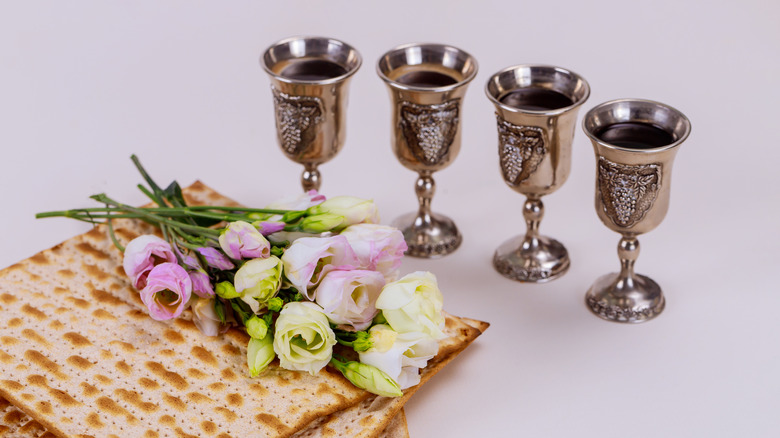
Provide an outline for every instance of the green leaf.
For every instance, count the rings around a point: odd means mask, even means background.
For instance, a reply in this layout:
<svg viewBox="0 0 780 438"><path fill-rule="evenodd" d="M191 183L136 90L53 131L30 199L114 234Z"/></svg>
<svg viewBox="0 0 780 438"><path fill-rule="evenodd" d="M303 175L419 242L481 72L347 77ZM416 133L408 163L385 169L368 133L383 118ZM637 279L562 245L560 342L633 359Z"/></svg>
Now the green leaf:
<svg viewBox="0 0 780 438"><path fill-rule="evenodd" d="M214 308L215 312L219 319L222 324L226 324L226 320L224 304L223 302L217 299L214 303Z"/></svg>
<svg viewBox="0 0 780 438"><path fill-rule="evenodd" d="M238 314L241 319L242 324L245 324L247 320L253 316L251 309L243 301L239 300L229 300L230 304L234 311Z"/></svg>

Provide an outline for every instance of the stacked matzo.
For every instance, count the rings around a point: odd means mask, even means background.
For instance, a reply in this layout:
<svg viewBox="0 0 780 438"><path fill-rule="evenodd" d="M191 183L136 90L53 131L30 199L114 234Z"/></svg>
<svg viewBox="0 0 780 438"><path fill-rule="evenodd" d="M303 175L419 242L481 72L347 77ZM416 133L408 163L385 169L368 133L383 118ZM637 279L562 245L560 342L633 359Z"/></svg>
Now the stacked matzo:
<svg viewBox="0 0 780 438"><path fill-rule="evenodd" d="M4 431L19 436L40 436L47 433L62 436L214 437L361 436L407 436L405 422L400 409L417 387L409 388L403 397L392 399L377 397L357 388L328 367L315 376L281 369L274 362L260 378L249 379L245 358L248 336L237 328L219 337L205 337L185 318L162 323L149 318L138 295L124 275L120 254L100 226L0 272L0 395L13 404L0 400L0 409L7 411L0 420L0 437ZM452 336L442 341L440 352L423 372L423 383L463 349L487 326L483 323L447 316L447 332ZM190 202L230 205L228 200L198 183L185 190ZM126 242L138 235L153 232L153 228L138 221L117 221L115 228L120 239Z"/></svg>

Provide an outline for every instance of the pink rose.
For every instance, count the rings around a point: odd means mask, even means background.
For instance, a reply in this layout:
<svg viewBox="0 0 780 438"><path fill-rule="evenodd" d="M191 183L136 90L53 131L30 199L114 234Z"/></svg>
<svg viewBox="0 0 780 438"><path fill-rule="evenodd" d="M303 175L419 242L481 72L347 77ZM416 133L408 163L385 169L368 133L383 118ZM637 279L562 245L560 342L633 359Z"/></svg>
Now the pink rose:
<svg viewBox="0 0 780 438"><path fill-rule="evenodd" d="M140 291L140 297L149 310L151 318L159 321L171 319L180 316L190 299L192 291L192 282L186 270L177 264L173 263L161 263L153 268L148 274L146 286Z"/></svg>
<svg viewBox="0 0 780 438"><path fill-rule="evenodd" d="M243 221L236 221L230 223L227 228L223 231L219 237L219 242L222 249L229 257L238 260L243 259L262 258L266 258L270 256L270 244L266 238L252 225Z"/></svg>
<svg viewBox="0 0 780 438"><path fill-rule="evenodd" d="M152 269L157 265L165 262L176 263L176 257L169 243L166 241L154 235L142 235L129 242L124 251L123 267L126 274L132 281L135 288L139 290L143 289L147 283L147 277Z"/></svg>
<svg viewBox="0 0 780 438"><path fill-rule="evenodd" d="M368 328L378 312L375 305L385 283L384 276L380 272L361 270L353 270L349 271L332 271L325 276L316 290L316 301L323 309L328 318L332 323L339 324L341 329L359 331Z"/></svg>
<svg viewBox="0 0 780 438"><path fill-rule="evenodd" d="M310 300L314 300L313 290L320 282L324 275L331 271L338 270L350 270L356 268L360 263L345 237L338 235L330 237L305 237L295 240L290 247L286 250L281 259L284 267L284 273L292 285L302 294Z"/></svg>
<svg viewBox="0 0 780 438"><path fill-rule="evenodd" d="M386 281L393 281L398 278L399 271L404 253L408 248L401 231L395 228L376 224L357 224L348 227L340 234L346 238L360 261L360 268L381 272L385 277Z"/></svg>
<svg viewBox="0 0 780 438"><path fill-rule="evenodd" d="M216 295L210 278L204 270L200 269L198 270L187 271L192 283L192 292L196 294L198 297L205 298L212 298Z"/></svg>

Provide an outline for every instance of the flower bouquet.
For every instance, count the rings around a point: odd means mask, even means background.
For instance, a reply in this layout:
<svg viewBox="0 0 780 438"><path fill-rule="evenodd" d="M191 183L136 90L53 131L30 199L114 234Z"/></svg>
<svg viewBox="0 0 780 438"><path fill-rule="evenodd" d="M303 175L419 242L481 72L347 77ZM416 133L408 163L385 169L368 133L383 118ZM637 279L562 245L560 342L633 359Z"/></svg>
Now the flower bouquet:
<svg viewBox="0 0 780 438"><path fill-rule="evenodd" d="M399 229L378 225L378 212L372 201L349 197L326 198L314 191L260 208L187 205L179 185L175 181L163 189L147 174L136 157L131 157L149 187L138 186L157 206L138 208L117 202L103 193L90 197L106 206L41 213L36 217L67 217L91 223L106 223L114 245L124 252L123 268L154 320L181 318L188 307L194 324L207 336L218 336L232 326L243 326L250 338L247 348L247 366L252 377L260 375L276 357L282 368L315 374L330 364L356 386L381 396L398 397L406 389L420 383L419 371L438 353L440 339L445 338L442 295L433 274L419 271L399 278L400 263L407 246ZM113 232L112 219L135 218L157 226L162 237L142 234L123 247Z"/></svg>

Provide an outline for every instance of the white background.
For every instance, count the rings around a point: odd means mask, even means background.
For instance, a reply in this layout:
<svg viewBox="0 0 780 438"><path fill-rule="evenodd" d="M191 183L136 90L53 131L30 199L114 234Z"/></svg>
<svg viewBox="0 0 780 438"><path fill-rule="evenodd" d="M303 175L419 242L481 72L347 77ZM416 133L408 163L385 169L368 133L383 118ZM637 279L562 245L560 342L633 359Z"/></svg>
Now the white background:
<svg viewBox="0 0 780 438"><path fill-rule="evenodd" d="M375 74L375 62L385 50L406 42L443 42L462 48L477 57L481 70L467 93L462 116L463 146L456 162L438 174L434 209L455 218L465 237L457 253L437 261L406 259L404 270L433 270L438 276L450 313L491 321L492 328L412 399L406 409L412 437L562 436L777 436L780 431L780 288L778 284L780 123L780 4L776 1L481 1L310 2L96 1L43 2L18 0L0 3L0 186L2 190L0 266L6 266L88 229L84 224L63 219L33 220L38 211L91 206L87 196L102 191L131 204L144 203L129 155L135 152L161 184L175 178L185 186L197 179L246 204L258 206L299 190L300 167L283 157L276 144L269 82L257 60L264 49L278 39L301 34L332 36L353 44L365 60L350 87L347 145L338 157L322 167L325 195L348 194L375 199L386 221L415 208L414 174L398 164L390 149L390 104L385 86ZM490 262L493 250L504 240L523 231L522 197L505 186L498 171L496 121L482 87L494 71L518 63L547 63L572 69L587 78L593 91L579 116L600 102L621 97L642 97L665 102L683 111L692 120L693 132L676 157L670 210L662 226L640 238L642 250L636 269L654 278L664 289L668 307L655 321L633 326L605 322L590 314L582 298L594 279L619 267L615 248L620 237L600 223L593 208L595 165L593 150L578 126L574 142L572 174L564 187L547 197L542 232L565 242L573 259L569 273L557 281L537 286L510 282L494 272Z"/></svg>

